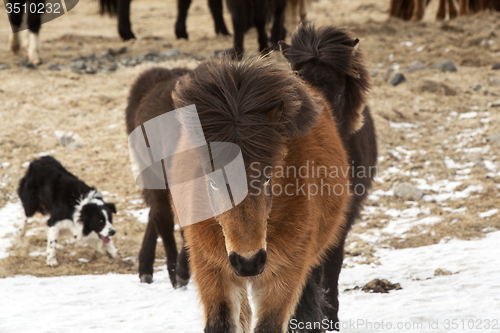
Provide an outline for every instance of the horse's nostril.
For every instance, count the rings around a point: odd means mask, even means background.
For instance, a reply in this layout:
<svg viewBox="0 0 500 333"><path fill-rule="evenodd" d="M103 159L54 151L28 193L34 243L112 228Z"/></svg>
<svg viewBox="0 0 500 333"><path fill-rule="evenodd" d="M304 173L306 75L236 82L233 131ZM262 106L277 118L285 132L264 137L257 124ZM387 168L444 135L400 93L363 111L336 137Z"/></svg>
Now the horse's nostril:
<svg viewBox="0 0 500 333"><path fill-rule="evenodd" d="M267 260L267 253L264 249L260 249L255 255L250 258L246 258L233 251L229 256L229 260L232 267L238 276L244 277L257 275L263 272L265 264Z"/></svg>

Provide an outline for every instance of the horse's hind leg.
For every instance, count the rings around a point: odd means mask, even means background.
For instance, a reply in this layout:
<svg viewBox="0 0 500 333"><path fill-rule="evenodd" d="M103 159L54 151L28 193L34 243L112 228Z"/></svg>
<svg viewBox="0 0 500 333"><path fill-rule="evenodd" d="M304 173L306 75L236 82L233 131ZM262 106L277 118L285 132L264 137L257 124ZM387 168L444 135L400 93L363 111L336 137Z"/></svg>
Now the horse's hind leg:
<svg viewBox="0 0 500 333"><path fill-rule="evenodd" d="M456 6L455 0L448 0L448 4L449 8L448 7L449 14L449 18L452 19L456 18L458 14L458 10Z"/></svg>
<svg viewBox="0 0 500 333"><path fill-rule="evenodd" d="M118 26L119 34L124 41L136 38L134 34L131 29L130 14L130 8L131 0L117 0L118 22Z"/></svg>
<svg viewBox="0 0 500 333"><path fill-rule="evenodd" d="M180 286L184 286L188 284L190 276L189 259L189 253L185 245L184 238L182 230L181 233L183 240L183 245L178 257L177 265L176 270L176 274L177 282Z"/></svg>
<svg viewBox="0 0 500 333"><path fill-rule="evenodd" d="M270 40L273 49L279 49L278 42L285 39L286 35L286 30L284 26L285 12L287 1L285 0L275 0L275 10L273 14L274 16L273 23Z"/></svg>
<svg viewBox="0 0 500 333"><path fill-rule="evenodd" d="M154 270L154 266L155 256L158 234L154 220L150 218L147 225L139 255L139 275L141 282L148 283L152 283L152 278Z"/></svg>
<svg viewBox="0 0 500 333"><path fill-rule="evenodd" d="M416 22L420 21L423 19L425 12L425 0L415 0L415 6L413 14L411 21Z"/></svg>
<svg viewBox="0 0 500 333"><path fill-rule="evenodd" d="M301 22L302 24L306 24L307 22L307 12L308 0L299 0L300 10L299 9L300 13Z"/></svg>
<svg viewBox="0 0 500 333"><path fill-rule="evenodd" d="M221 0L208 0L208 4L214 21L216 34L230 35L225 24L223 17L223 1Z"/></svg>
<svg viewBox="0 0 500 333"><path fill-rule="evenodd" d="M438 8L436 16L436 20L444 20L446 16L446 0L439 0Z"/></svg>
<svg viewBox="0 0 500 333"><path fill-rule="evenodd" d="M188 35L186 27L186 23L187 15L189 8L191 4L191 0L179 0L177 1L178 9L177 20L175 26L175 32L177 39L182 39L180 38L188 39Z"/></svg>
<svg viewBox="0 0 500 333"><path fill-rule="evenodd" d="M266 8L267 4L266 1L259 0L255 1L254 12L254 24L257 30L258 34L259 51L262 53L266 53L268 50L268 38L266 30Z"/></svg>
<svg viewBox="0 0 500 333"><path fill-rule="evenodd" d="M151 209L150 216L154 220L158 233L162 239L167 259L167 268L171 282L174 288L177 288L178 286L176 279L176 269L178 257L178 252L176 247L176 243L174 235L174 225L175 227L174 216L171 207L167 204L157 211L153 210L153 206Z"/></svg>
<svg viewBox="0 0 500 333"><path fill-rule="evenodd" d="M14 54L18 53L20 49L20 44L19 33L18 31L21 25L22 21L22 16L23 14L22 9L19 13L15 13L13 9L10 14L8 14L9 19L13 30L13 33L9 37L9 47L10 51ZM8 0L8 5L13 6L10 8L14 8L14 4L18 4L21 8L22 0Z"/></svg>
<svg viewBox="0 0 500 333"><path fill-rule="evenodd" d="M469 0L460 0L460 4L459 15L461 16L470 14L469 13Z"/></svg>
<svg viewBox="0 0 500 333"><path fill-rule="evenodd" d="M34 65L38 65L41 63L40 52L40 44L39 33L41 25L41 14L36 11L31 13L31 9L28 13L28 58L30 63ZM37 8L41 8L45 1L43 0L32 0L29 4L35 3Z"/></svg>
<svg viewBox="0 0 500 333"><path fill-rule="evenodd" d="M320 323L324 324L324 312L327 306L326 301L324 298L324 292L322 288L318 286L314 279L314 275L311 275L303 289L302 294L295 310L294 318L297 323L309 323L313 329L306 331L310 333L319 333L323 332L320 328L314 329L314 323ZM333 321L328 320L328 331L335 330L338 325ZM289 332L292 331L289 323Z"/></svg>

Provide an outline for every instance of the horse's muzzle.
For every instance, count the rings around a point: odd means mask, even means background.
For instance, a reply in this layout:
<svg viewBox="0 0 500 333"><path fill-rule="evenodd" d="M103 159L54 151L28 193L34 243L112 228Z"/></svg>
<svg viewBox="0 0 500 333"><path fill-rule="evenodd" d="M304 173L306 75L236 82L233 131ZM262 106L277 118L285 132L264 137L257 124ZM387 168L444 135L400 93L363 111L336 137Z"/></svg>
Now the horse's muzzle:
<svg viewBox="0 0 500 333"><path fill-rule="evenodd" d="M241 277L245 277L258 275L262 273L264 269L267 259L267 253L265 249L260 249L257 253L250 258L246 258L240 255L235 252L231 252L229 256L229 260L232 267L236 274Z"/></svg>

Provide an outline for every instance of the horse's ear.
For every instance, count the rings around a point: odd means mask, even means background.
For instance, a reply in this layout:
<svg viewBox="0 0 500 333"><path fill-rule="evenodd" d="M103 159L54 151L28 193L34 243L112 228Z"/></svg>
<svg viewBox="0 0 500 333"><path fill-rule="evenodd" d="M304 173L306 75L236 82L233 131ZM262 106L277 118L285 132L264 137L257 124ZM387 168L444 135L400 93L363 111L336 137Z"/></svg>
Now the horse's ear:
<svg viewBox="0 0 500 333"><path fill-rule="evenodd" d="M278 43L280 47L281 53L282 51L283 56L287 57L287 54L290 47L290 45L283 41L279 41Z"/></svg>

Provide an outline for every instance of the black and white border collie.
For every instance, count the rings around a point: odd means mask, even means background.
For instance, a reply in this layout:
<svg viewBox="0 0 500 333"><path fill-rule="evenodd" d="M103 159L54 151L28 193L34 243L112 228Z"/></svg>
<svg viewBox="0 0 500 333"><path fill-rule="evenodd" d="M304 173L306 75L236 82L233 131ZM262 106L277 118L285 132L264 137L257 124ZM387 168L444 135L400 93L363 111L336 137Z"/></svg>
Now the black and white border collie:
<svg viewBox="0 0 500 333"><path fill-rule="evenodd" d="M50 156L46 156L33 161L25 175L20 181L18 191L27 219L38 212L45 215L49 214L47 236L47 266L58 266L56 255L57 242L60 230L68 228L76 239L86 242L101 253L105 253L116 259L118 252L110 237L116 233L112 223L112 213L116 213L116 206L112 203L106 203L97 191L87 185L65 169L56 159ZM20 236L24 236L26 229L26 219L20 228Z"/></svg>

